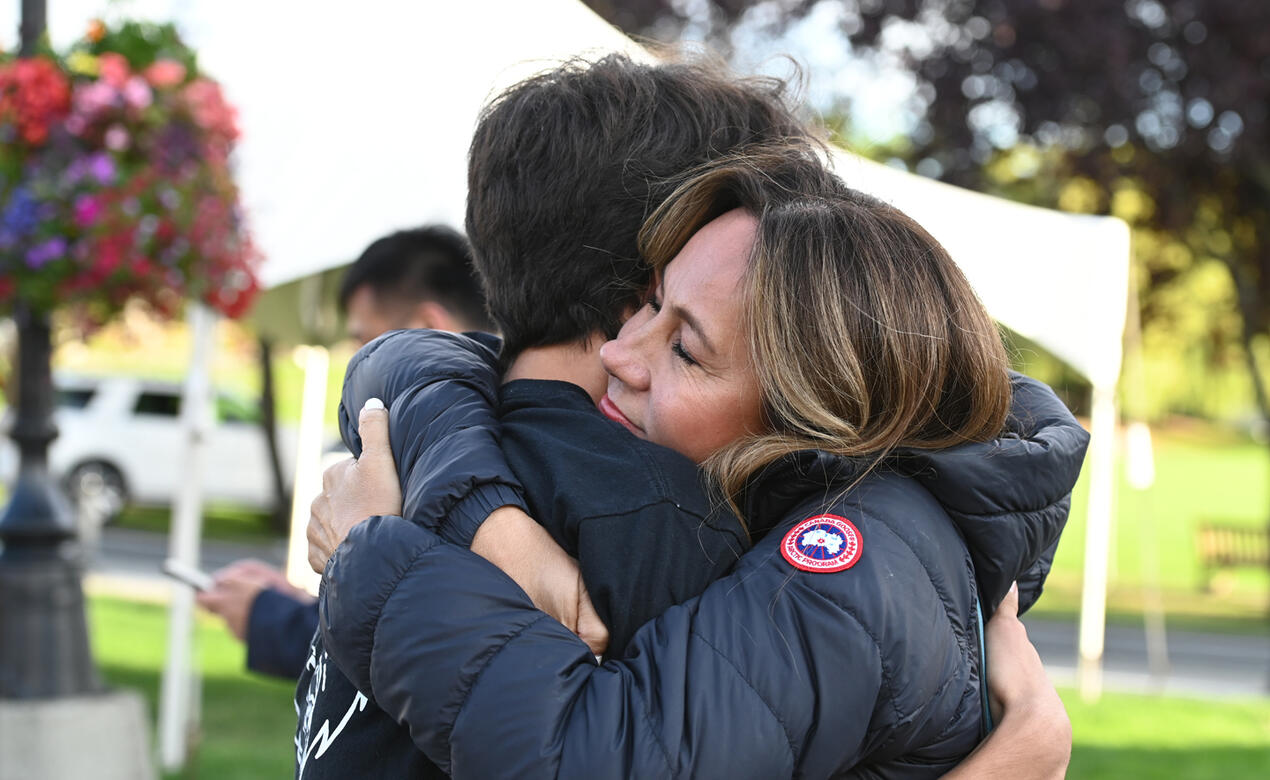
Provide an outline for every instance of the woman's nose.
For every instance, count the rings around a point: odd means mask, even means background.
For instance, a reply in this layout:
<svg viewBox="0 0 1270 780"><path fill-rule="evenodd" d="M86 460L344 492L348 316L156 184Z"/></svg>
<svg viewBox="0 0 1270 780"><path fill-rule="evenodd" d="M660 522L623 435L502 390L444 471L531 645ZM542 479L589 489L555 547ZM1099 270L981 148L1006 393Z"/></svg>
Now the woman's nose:
<svg viewBox="0 0 1270 780"><path fill-rule="evenodd" d="M647 390L649 382L649 374L646 367L628 343L619 335L617 339L611 340L601 345L599 353L602 365L608 373L633 390Z"/></svg>

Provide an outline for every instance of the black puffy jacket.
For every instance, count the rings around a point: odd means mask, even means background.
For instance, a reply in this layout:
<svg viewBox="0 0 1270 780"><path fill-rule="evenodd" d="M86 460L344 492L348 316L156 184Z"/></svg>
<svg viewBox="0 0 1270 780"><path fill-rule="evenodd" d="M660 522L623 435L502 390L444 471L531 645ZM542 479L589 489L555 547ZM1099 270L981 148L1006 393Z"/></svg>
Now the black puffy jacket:
<svg viewBox="0 0 1270 780"><path fill-rule="evenodd" d="M998 604L1011 580L1020 578L1022 603L1034 602L1062 527L1088 437L1046 387L1018 376L1010 434L990 443L931 453L904 453L826 505L858 476L853 464L818 453L802 453L770 468L746 500L760 537L731 574L638 631L624 658L597 666L581 641L540 611L502 574L462 547L446 543L431 529L394 517L375 518L355 529L328 565L322 599L322 634L330 657L359 688L410 730L411 738L435 763L457 777L517 776L622 777L934 776L956 764L978 741L981 719L975 573L985 606ZM449 378L451 389L390 399L394 429L437 416L441 404L489 392L497 380L491 368ZM810 518L827 514L847 519L855 546L833 543L826 567L797 557ZM442 494L455 506L466 500L450 475L407 463L409 494ZM351 368L343 405L358 409L363 399ZM457 485L478 486L483 478L464 472ZM488 453L490 474L500 471L495 453Z"/></svg>

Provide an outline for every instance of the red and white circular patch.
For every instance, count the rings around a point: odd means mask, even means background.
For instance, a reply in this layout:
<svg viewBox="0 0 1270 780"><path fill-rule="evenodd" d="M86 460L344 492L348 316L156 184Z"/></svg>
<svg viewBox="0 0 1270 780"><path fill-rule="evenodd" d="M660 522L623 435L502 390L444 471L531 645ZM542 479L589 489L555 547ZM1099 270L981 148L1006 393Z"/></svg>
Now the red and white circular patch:
<svg viewBox="0 0 1270 780"><path fill-rule="evenodd" d="M786 534L781 544L782 555L794 567L808 572L829 573L846 570L858 562L862 553L862 538L857 528L846 518L830 514L823 514L808 518L797 525Z"/></svg>

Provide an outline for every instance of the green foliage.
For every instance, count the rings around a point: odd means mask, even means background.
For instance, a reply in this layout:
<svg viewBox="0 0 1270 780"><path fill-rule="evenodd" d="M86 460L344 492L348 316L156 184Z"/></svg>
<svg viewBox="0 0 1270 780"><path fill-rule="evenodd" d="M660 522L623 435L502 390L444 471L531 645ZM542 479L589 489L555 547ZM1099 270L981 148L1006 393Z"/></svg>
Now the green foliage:
<svg viewBox="0 0 1270 780"><path fill-rule="evenodd" d="M827 125L854 150L966 187L1078 213L1115 214L1134 226L1134 271L1141 297L1148 393L1132 399L1137 411L1155 417L1174 411L1236 418L1256 412L1270 421L1270 402L1257 397L1248 379L1270 385L1270 366L1255 360L1263 349L1243 342L1270 339L1270 66L1265 46L1270 4L1240 0L928 0L758 1L586 0L597 12L627 30L665 39L683 35L704 37L722 49L756 32L792 47L808 44L804 29L782 40L782 32L810 13L836 24L814 38L819 49L835 31L852 56L881 67L908 69L918 88L905 107L919 115L906 139L866 139L854 133L849 93L829 96ZM793 49L793 57L816 61L821 52Z"/></svg>
<svg viewBox="0 0 1270 780"><path fill-rule="evenodd" d="M95 56L107 52L116 52L123 55L134 70L142 70L161 59L174 60L182 64L191 76L198 76L197 55L181 39L174 24L134 21L126 21L111 29L97 22L91 26L88 35L72 47L72 51L84 51Z"/></svg>

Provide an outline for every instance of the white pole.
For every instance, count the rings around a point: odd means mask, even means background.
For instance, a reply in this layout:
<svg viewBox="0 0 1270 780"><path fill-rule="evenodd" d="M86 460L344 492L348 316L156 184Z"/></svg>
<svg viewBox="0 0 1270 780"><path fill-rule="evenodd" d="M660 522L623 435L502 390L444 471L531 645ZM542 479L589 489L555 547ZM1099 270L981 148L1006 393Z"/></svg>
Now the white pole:
<svg viewBox="0 0 1270 780"><path fill-rule="evenodd" d="M186 440L184 478L174 503L169 541L169 556L190 566L198 567L202 512L202 474L204 466L204 441L210 430L211 394L211 366L215 343L216 315L201 302L189 305L188 319L191 336L191 359L183 390L181 414ZM160 692L159 742L160 764L165 771L178 771L187 761L190 734L198 719L192 706L194 677L191 672L194 598L193 588L174 582L169 612L168 645Z"/></svg>
<svg viewBox="0 0 1270 780"><path fill-rule="evenodd" d="M1149 671L1156 689L1162 689L1169 667L1164 603L1160 584L1158 535L1150 504L1150 490L1155 481L1154 457L1150 429L1145 422L1137 421L1129 425L1126 432L1126 451L1127 479L1130 486L1141 494L1137 536L1140 542L1144 599L1143 612Z"/></svg>
<svg viewBox="0 0 1270 780"><path fill-rule="evenodd" d="M295 358L302 368L304 376L300 423L297 439L290 535L286 573L289 582L316 595L320 577L308 564L308 544L306 534L312 500L322 491L322 471L321 464L329 366L329 352L322 346L301 346L296 349Z"/></svg>
<svg viewBox="0 0 1270 780"><path fill-rule="evenodd" d="M1081 696L1087 701L1097 701L1102 690L1102 661L1105 639L1105 618L1108 560L1114 498L1114 460L1117 411L1115 397L1115 384L1094 386L1091 422L1091 437L1089 461L1090 484L1086 528L1084 572L1079 629L1079 652L1077 680Z"/></svg>

